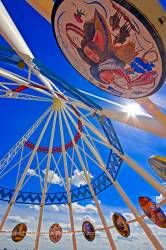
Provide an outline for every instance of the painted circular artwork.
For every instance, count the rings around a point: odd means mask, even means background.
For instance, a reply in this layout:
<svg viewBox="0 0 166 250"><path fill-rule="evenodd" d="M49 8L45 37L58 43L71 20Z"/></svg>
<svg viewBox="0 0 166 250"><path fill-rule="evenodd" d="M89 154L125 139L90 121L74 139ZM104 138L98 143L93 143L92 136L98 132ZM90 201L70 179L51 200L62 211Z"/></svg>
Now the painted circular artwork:
<svg viewBox="0 0 166 250"><path fill-rule="evenodd" d="M60 241L62 237L62 229L60 225L58 224L54 224L50 227L49 232L49 236L50 240L54 243L56 243Z"/></svg>
<svg viewBox="0 0 166 250"><path fill-rule="evenodd" d="M82 227L82 231L86 240L91 241L93 241L95 238L95 230L93 225L89 221L85 221L84 223L83 221Z"/></svg>
<svg viewBox="0 0 166 250"><path fill-rule="evenodd" d="M18 242L22 241L25 237L27 232L27 226L23 223L19 223L21 224L17 224L14 228L12 232L12 239L14 242Z"/></svg>
<svg viewBox="0 0 166 250"><path fill-rule="evenodd" d="M125 238L129 237L130 233L130 229L128 224L127 224L126 220L122 215L118 213L114 213L112 217L113 223L118 232L124 237L127 237Z"/></svg>
<svg viewBox="0 0 166 250"><path fill-rule="evenodd" d="M89 0L85 1L81 0L59 0L55 2L52 14L52 23L54 34L59 45L65 56L71 64L79 73L93 84L101 89L106 91L114 95L129 98L138 98L151 95L157 91L162 85L166 77L166 70L164 71L165 54L166 54L163 43L157 32L153 26L143 14L135 7L126 1L116 0L109 0L97 1Z"/></svg>
<svg viewBox="0 0 166 250"><path fill-rule="evenodd" d="M150 198L146 197L139 197L139 203L144 212L149 218L152 222L162 228L166 228L166 216L162 210L160 209L162 208L157 207L156 203L151 200Z"/></svg>

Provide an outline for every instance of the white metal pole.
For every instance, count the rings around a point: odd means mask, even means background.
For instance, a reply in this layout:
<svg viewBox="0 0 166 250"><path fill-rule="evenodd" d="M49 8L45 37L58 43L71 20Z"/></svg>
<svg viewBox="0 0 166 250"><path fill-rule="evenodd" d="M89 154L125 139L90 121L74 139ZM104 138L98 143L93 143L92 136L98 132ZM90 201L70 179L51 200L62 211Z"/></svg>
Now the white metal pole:
<svg viewBox="0 0 166 250"><path fill-rule="evenodd" d="M2 230L8 216L16 199L18 193L21 187L26 176L27 172L30 167L36 153L39 145L41 141L46 130L52 115L53 111L51 111L46 121L45 126L44 126L40 135L38 139L34 149L28 162L21 177L19 182L11 199L8 206L4 216L0 225L0 231Z"/></svg>
<svg viewBox="0 0 166 250"><path fill-rule="evenodd" d="M161 137L166 137L166 130L156 119L142 115L130 116L127 113L127 112L120 111L108 109L104 109L97 111L97 114L106 116L112 119L123 123L138 129L155 134Z"/></svg>
<svg viewBox="0 0 166 250"><path fill-rule="evenodd" d="M143 115L139 115L139 114L134 117L128 115L127 112L117 110L113 110L104 108L101 110L97 110L96 114L101 115L103 115L115 120L123 123L138 129L155 134L161 137L166 137L166 133L165 126L163 123L165 124L166 122L166 117L158 108L155 104L151 102L149 98L143 99L142 98L135 101L145 109L152 117L150 117ZM92 109L87 106L79 101L71 101L71 103L75 106L79 107L92 112Z"/></svg>
<svg viewBox="0 0 166 250"><path fill-rule="evenodd" d="M44 181L44 185L42 193L42 197L41 202L39 214L38 223L36 238L35 243L35 250L38 250L39 248L39 244L41 228L43 216L45 200L46 195L47 191L47 186L48 178L50 167L52 151L54 138L55 128L56 122L57 112L54 112L54 116L52 128L50 142L49 148L47 161L46 170Z"/></svg>
<svg viewBox="0 0 166 250"><path fill-rule="evenodd" d="M109 243L112 249L116 249L116 247L113 239L109 229L101 208L97 198L96 197L95 193L91 184L89 175L88 174L82 158L77 146L74 140L74 137L71 129L65 115L64 111L62 111L65 122L66 125L69 132L70 136L72 140L73 146L75 150L81 165L84 172L85 177L90 191L94 201L99 214L101 220L106 233L107 237L109 241Z"/></svg>
<svg viewBox="0 0 166 250"><path fill-rule="evenodd" d="M34 70L34 66L35 66L32 61L33 58L34 60L34 57L32 53L22 36L11 18L3 4L1 0L0 3L0 32L1 34L7 41L11 46L19 55L32 70L36 75L47 87L54 96L56 96L52 87L47 78L42 75L39 71Z"/></svg>
<svg viewBox="0 0 166 250"><path fill-rule="evenodd" d="M162 125L164 130L166 130L166 115L160 111L158 107L149 99L151 98L144 97L146 98L142 98L135 100L139 105L141 105L144 110L145 110L151 115Z"/></svg>
<svg viewBox="0 0 166 250"><path fill-rule="evenodd" d="M5 77L5 78L16 82L21 85L25 86L34 90L48 96L52 98L52 94L51 94L40 88L35 87L31 85L27 82L25 80L21 79L18 77L12 74L10 71L0 68L0 76Z"/></svg>
<svg viewBox="0 0 166 250"><path fill-rule="evenodd" d="M75 231L74 221L72 205L71 195L70 188L71 188L70 186L68 170L67 162L66 157L65 143L63 129L62 125L61 110L57 113L59 113L59 119L60 131L62 147L63 160L64 164L64 169L66 181L67 193L68 198L68 202L70 218L71 228L72 234L73 250L77 250L77 245Z"/></svg>
<svg viewBox="0 0 166 250"><path fill-rule="evenodd" d="M31 101L46 102L52 102L52 99L45 98L33 95L26 94L12 91L13 90L6 91L0 90L0 98L3 99L11 99L20 100Z"/></svg>

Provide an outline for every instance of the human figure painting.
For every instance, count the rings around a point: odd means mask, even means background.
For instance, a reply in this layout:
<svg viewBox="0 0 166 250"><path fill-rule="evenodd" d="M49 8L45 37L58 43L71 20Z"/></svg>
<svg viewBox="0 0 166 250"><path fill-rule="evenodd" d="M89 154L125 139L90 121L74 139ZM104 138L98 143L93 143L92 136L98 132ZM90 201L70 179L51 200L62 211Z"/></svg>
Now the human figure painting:
<svg viewBox="0 0 166 250"><path fill-rule="evenodd" d="M64 1L56 1L52 13L52 23L55 36L58 43L65 56L72 65L79 73L93 84L101 89L106 91L114 95L133 99L151 95L157 91L163 84L163 75L165 78L165 72L163 72L163 61L162 57L164 49L162 42L157 32L144 15L140 13L138 9L126 1L113 0L95 1L90 0L84 1Z"/></svg>

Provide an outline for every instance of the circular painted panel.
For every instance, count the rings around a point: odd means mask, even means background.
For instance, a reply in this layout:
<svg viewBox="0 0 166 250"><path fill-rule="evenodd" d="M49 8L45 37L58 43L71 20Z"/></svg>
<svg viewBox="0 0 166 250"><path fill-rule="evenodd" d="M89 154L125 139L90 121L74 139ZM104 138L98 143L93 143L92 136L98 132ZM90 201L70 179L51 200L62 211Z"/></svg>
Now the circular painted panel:
<svg viewBox="0 0 166 250"><path fill-rule="evenodd" d="M91 241L93 241L95 238L95 231L94 227L89 221L85 221L84 223L83 221L82 227L82 231L86 240Z"/></svg>
<svg viewBox="0 0 166 250"><path fill-rule="evenodd" d="M151 156L148 161L151 167L157 175L161 178L166 181L166 157L155 156Z"/></svg>
<svg viewBox="0 0 166 250"><path fill-rule="evenodd" d="M146 197L139 197L139 203L144 212L149 218L152 222L162 228L166 228L166 216L162 210L160 209L162 208L157 207L156 203L151 200L150 198Z"/></svg>
<svg viewBox="0 0 166 250"><path fill-rule="evenodd" d="M19 223L21 224L17 224L14 228L12 232L12 239L14 242L18 242L22 241L25 237L27 232L27 226L23 223Z"/></svg>
<svg viewBox="0 0 166 250"><path fill-rule="evenodd" d="M54 224L50 227L49 232L49 236L50 240L54 243L56 243L60 241L62 237L62 229L60 225L58 224Z"/></svg>
<svg viewBox="0 0 166 250"><path fill-rule="evenodd" d="M122 215L118 213L114 213L112 217L113 223L118 232L124 237L127 237L125 238L129 237L130 233L130 229L128 224L127 224L126 220Z"/></svg>
<svg viewBox="0 0 166 250"><path fill-rule="evenodd" d="M127 1L115 0L110 0L96 1L90 0L86 1L80 0L66 0L62 1L57 0L52 11L52 24L54 33L57 41L66 58L78 72L93 84L101 89L106 91L114 95L129 98L138 98L150 95L156 92L162 85L166 77L166 70L164 71L165 54L166 54L162 40L159 36L153 25L148 20L139 10Z"/></svg>

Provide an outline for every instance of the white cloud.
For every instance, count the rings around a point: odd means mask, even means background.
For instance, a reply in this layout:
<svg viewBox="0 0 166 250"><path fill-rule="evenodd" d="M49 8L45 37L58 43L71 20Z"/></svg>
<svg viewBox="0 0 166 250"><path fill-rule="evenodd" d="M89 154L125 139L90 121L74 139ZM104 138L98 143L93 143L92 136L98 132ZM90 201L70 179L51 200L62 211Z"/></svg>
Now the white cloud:
<svg viewBox="0 0 166 250"><path fill-rule="evenodd" d="M132 213L128 213L127 212L123 213L123 215L126 219L127 220L131 220L135 219L134 215Z"/></svg>
<svg viewBox="0 0 166 250"><path fill-rule="evenodd" d="M98 199L98 203L101 204L101 200ZM92 200L92 204L95 204L95 202L96 201Z"/></svg>
<svg viewBox="0 0 166 250"><path fill-rule="evenodd" d="M165 199L165 196L164 198L162 194L158 195L160 196L156 196L156 203L160 203L161 201ZM162 183L165 188L166 188L166 183Z"/></svg>
<svg viewBox="0 0 166 250"><path fill-rule="evenodd" d="M68 208L67 205L61 204L63 205L57 205L53 204L52 206L51 204L51 208L56 212L62 212L62 213L66 212Z"/></svg>
<svg viewBox="0 0 166 250"><path fill-rule="evenodd" d="M58 174L57 175L54 171L50 170L49 169L48 176L48 183L50 183L56 185L62 185L62 183L61 179ZM45 176L46 173L46 169L45 169L42 171Z"/></svg>
<svg viewBox="0 0 166 250"><path fill-rule="evenodd" d="M97 214L97 209L95 205L91 204L86 204L85 206L81 205L77 202L76 202L72 204L72 208L74 213L78 215L87 214ZM68 209L66 205L51 205L51 208L56 212L66 212L67 208Z"/></svg>
<svg viewBox="0 0 166 250"><path fill-rule="evenodd" d="M97 209L95 205L91 204L88 204L84 206L81 205L76 202L74 203L73 204L73 211L78 214L85 214L89 213L91 214L95 214L97 213Z"/></svg>
<svg viewBox="0 0 166 250"><path fill-rule="evenodd" d="M59 212L59 206L54 204L52 205L51 206L51 207L55 212Z"/></svg>
<svg viewBox="0 0 166 250"><path fill-rule="evenodd" d="M156 196L156 203L158 203L165 199L161 193L159 196Z"/></svg>
<svg viewBox="0 0 166 250"><path fill-rule="evenodd" d="M27 175L30 176L34 176L39 177L39 176L34 169L30 169L30 167L27 172Z"/></svg>
<svg viewBox="0 0 166 250"><path fill-rule="evenodd" d="M8 219L9 222L14 223L24 223L29 224L31 221L31 219L24 218L20 216L9 216Z"/></svg>
<svg viewBox="0 0 166 250"><path fill-rule="evenodd" d="M29 208L33 209L37 211L39 211L40 207L39 205L29 205Z"/></svg>
<svg viewBox="0 0 166 250"><path fill-rule="evenodd" d="M94 226L96 224L96 220L90 216L88 215L86 215L83 219L84 222L86 220L92 223ZM99 231L98 230L98 232L99 232Z"/></svg>
<svg viewBox="0 0 166 250"><path fill-rule="evenodd" d="M79 186L83 185L81 186L86 185L86 181L84 180L86 180L85 175L83 171L79 171L78 169L75 169L73 173L72 180L72 184L76 186L77 187L81 187ZM90 178L94 178L93 177L90 173Z"/></svg>

